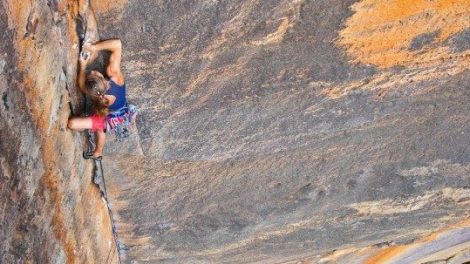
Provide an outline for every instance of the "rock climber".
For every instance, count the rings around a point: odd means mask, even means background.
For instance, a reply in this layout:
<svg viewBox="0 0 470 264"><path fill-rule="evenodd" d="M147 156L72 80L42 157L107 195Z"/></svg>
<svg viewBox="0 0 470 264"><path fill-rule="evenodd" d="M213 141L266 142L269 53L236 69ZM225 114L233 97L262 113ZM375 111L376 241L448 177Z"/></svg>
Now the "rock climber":
<svg viewBox="0 0 470 264"><path fill-rule="evenodd" d="M126 107L127 103L126 96L126 87L124 77L121 71L121 63L122 45L120 39L110 39L93 44L85 43L82 48L90 54L84 56L80 56L79 63L78 85L81 91L87 95L92 100L94 113L88 117L73 117L68 120L68 128L75 131L82 131L86 129L91 129L95 134L96 146L93 152L84 152L82 157L89 159L101 160L106 139L106 129L108 120L111 114L118 112ZM92 70L89 74L86 74L86 68L91 58L95 57L96 53L102 50L107 50L111 52L108 65L106 68L106 78L101 72Z"/></svg>

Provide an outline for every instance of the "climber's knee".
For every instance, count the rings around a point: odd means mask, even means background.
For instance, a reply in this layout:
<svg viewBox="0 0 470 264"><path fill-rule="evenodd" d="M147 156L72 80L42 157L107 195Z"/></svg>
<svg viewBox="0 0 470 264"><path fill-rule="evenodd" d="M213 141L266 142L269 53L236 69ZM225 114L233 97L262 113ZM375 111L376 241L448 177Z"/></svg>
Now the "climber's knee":
<svg viewBox="0 0 470 264"><path fill-rule="evenodd" d="M76 126L76 123L74 119L72 118L68 120L68 122L67 127L72 130L75 130Z"/></svg>
<svg viewBox="0 0 470 264"><path fill-rule="evenodd" d="M85 129L91 129L92 127L92 122L90 118L88 117L76 117L69 119L67 127L72 130L79 131L81 131Z"/></svg>

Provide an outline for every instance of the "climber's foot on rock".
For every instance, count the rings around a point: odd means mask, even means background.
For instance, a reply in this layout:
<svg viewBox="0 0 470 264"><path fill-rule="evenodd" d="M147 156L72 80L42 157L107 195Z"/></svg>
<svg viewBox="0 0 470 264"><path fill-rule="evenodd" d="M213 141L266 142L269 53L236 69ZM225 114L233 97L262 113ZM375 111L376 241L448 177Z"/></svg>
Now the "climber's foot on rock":
<svg viewBox="0 0 470 264"><path fill-rule="evenodd" d="M86 159L91 159L99 161L103 160L102 159L102 155L97 153L85 151L83 153L83 158Z"/></svg>

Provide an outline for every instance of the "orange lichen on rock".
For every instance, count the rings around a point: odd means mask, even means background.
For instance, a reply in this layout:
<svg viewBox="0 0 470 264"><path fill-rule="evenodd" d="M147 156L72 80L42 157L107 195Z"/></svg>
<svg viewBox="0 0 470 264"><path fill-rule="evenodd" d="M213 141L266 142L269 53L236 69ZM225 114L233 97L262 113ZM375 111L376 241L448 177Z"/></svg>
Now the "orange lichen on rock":
<svg viewBox="0 0 470 264"><path fill-rule="evenodd" d="M374 264L385 263L385 261L405 251L409 247L402 245L400 246L395 246L387 248L383 250L378 254L368 259L364 264Z"/></svg>
<svg viewBox="0 0 470 264"><path fill-rule="evenodd" d="M435 233L426 236L410 244L393 246L382 250L377 254L368 259L364 264L376 264L397 263L401 263L400 259L405 257L413 251L418 249L423 248L429 247L430 243L434 243L442 238L445 240L445 236L454 231L461 229L465 229L470 228L470 221L467 220L445 228ZM456 245L452 244L452 247L447 247L437 251L433 254L427 254L427 256L437 255L442 256L438 253L445 253L445 258L449 258L456 254L464 248L468 248L469 239L468 240ZM422 261L421 257L418 263L422 263L435 260L433 259L426 258L426 261Z"/></svg>
<svg viewBox="0 0 470 264"><path fill-rule="evenodd" d="M354 14L347 22L345 27L340 33L339 45L344 47L355 63L372 64L384 68L401 65L428 63L447 56L450 52L447 47L442 45L448 38L470 26L470 2L465 0L440 0L436 1L418 0L404 0L382 1L364 0L352 6ZM424 49L416 50L410 49L411 42L424 34L431 34L427 44L436 43L441 44Z"/></svg>
<svg viewBox="0 0 470 264"><path fill-rule="evenodd" d="M96 13L105 13L110 11L114 9L121 9L126 5L128 1L126 0L112 0L114 1L108 0L103 1L101 0L92 0L91 2L93 9Z"/></svg>

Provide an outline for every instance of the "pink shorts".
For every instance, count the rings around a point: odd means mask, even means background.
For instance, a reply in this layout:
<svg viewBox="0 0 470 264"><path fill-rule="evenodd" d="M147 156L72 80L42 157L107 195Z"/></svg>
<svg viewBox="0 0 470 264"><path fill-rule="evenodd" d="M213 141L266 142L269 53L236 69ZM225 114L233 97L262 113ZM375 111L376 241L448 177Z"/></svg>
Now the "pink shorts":
<svg viewBox="0 0 470 264"><path fill-rule="evenodd" d="M91 130L94 132L98 131L99 130L105 130L106 127L105 122L105 117L100 116L96 114L93 114L91 117L92 122L92 126Z"/></svg>

